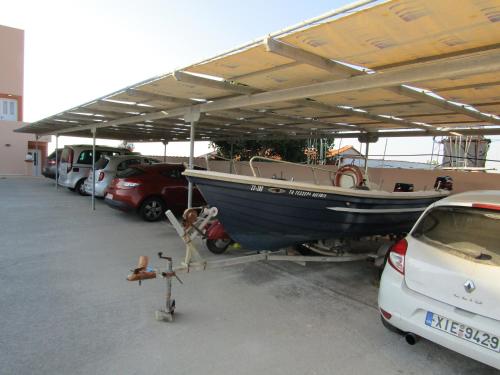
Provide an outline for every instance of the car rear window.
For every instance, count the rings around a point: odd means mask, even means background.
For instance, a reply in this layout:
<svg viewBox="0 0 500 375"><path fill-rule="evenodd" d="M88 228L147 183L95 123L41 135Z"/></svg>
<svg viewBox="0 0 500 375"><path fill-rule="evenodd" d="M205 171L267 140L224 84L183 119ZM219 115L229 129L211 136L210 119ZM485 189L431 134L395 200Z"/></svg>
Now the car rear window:
<svg viewBox="0 0 500 375"><path fill-rule="evenodd" d="M449 207L438 207L429 211L412 233L412 236L421 240L437 246L446 250L452 250L457 253L480 260L493 260L494 263L500 264L500 211L489 210L485 209L466 207Z"/></svg>
<svg viewBox="0 0 500 375"><path fill-rule="evenodd" d="M62 161L60 162L65 162L65 163L69 161L69 156L71 152L71 149L67 148L64 148L60 159Z"/></svg>
<svg viewBox="0 0 500 375"><path fill-rule="evenodd" d="M105 158L101 158L96 162L95 166L96 170L104 169L108 164L109 163L109 159Z"/></svg>
<svg viewBox="0 0 500 375"><path fill-rule="evenodd" d="M127 169L131 166L133 165L142 164L141 159L137 158L138 159L131 159L125 160L118 164L117 169L117 171L123 171Z"/></svg>
<svg viewBox="0 0 500 375"><path fill-rule="evenodd" d="M92 164L92 150L90 149L88 150L83 150L80 154L78 158L78 163L81 164ZM102 156L115 156L120 155L120 153L116 151L104 150L96 150L96 163L101 157Z"/></svg>
<svg viewBox="0 0 500 375"><path fill-rule="evenodd" d="M183 179L184 177L182 174L183 169L178 168L174 167L175 168L170 167L166 169L161 171L160 170L160 174L168 178L177 179Z"/></svg>
<svg viewBox="0 0 500 375"><path fill-rule="evenodd" d="M116 175L119 178L124 178L137 176L141 175L145 173L144 171L138 168L132 167L131 167L122 171L118 171Z"/></svg>

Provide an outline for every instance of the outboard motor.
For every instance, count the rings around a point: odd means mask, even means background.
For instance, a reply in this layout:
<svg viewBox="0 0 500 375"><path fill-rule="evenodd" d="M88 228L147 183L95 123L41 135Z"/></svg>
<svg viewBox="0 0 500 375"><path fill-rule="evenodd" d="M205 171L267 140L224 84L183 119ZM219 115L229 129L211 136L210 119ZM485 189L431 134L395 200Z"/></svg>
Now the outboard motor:
<svg viewBox="0 0 500 375"><path fill-rule="evenodd" d="M397 182L399 183L396 183L393 191L396 192L413 192L414 190L414 184L407 183L403 183Z"/></svg>
<svg viewBox="0 0 500 375"><path fill-rule="evenodd" d="M434 187L437 190L441 189L442 190L447 190L452 191L453 187L453 181L452 177L448 176L439 176L441 177L437 177L435 182Z"/></svg>

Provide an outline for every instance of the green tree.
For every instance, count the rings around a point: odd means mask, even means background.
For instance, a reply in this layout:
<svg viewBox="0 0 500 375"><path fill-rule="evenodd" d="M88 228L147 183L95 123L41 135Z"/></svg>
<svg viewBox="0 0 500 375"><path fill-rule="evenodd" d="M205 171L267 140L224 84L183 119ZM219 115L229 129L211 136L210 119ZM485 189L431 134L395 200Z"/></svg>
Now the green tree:
<svg viewBox="0 0 500 375"><path fill-rule="evenodd" d="M268 140L260 141L249 140L245 141L239 142L233 144L233 158L238 157L241 161L246 161L255 155L267 157L280 157L284 160L294 162L305 162L307 158L304 152L307 142L306 140ZM219 142L214 142L214 147L216 150L218 155L227 158L231 158L231 143L224 141Z"/></svg>
<svg viewBox="0 0 500 375"><path fill-rule="evenodd" d="M267 157L280 157L282 160L299 163L307 162L307 157L304 151L312 143L311 140L303 139L298 140L258 140L260 141L251 140L233 143L233 158L239 157L240 160L247 161L252 157L257 155ZM216 150L218 155L227 158L231 158L231 142L222 141L220 142L214 142L214 147ZM333 140L329 140L323 144L333 144Z"/></svg>

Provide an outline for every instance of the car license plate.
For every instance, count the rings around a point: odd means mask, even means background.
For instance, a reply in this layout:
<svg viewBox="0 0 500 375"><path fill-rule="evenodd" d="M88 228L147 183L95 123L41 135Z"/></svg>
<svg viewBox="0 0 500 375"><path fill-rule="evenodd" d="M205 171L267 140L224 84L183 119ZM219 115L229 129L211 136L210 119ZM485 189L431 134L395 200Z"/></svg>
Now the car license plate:
<svg viewBox="0 0 500 375"><path fill-rule="evenodd" d="M112 200L113 199L113 195L109 193L107 195L106 193L105 199L108 199Z"/></svg>
<svg viewBox="0 0 500 375"><path fill-rule="evenodd" d="M500 352L500 341L499 337L493 335L452 320L434 313L428 311L426 315L425 324L430 327L434 328L478 345L497 352Z"/></svg>

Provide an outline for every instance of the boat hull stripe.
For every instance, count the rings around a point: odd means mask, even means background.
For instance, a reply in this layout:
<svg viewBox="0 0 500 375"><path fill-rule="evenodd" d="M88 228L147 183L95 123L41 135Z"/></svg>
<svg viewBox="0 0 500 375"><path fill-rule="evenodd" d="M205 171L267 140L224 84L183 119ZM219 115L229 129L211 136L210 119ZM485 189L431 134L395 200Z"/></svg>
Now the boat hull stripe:
<svg viewBox="0 0 500 375"><path fill-rule="evenodd" d="M373 214L388 213L395 213L416 212L420 212L425 211L426 207L414 208L410 208L388 209L378 209L374 208L368 209L353 208L343 207L326 207L327 209L340 212L357 213Z"/></svg>

